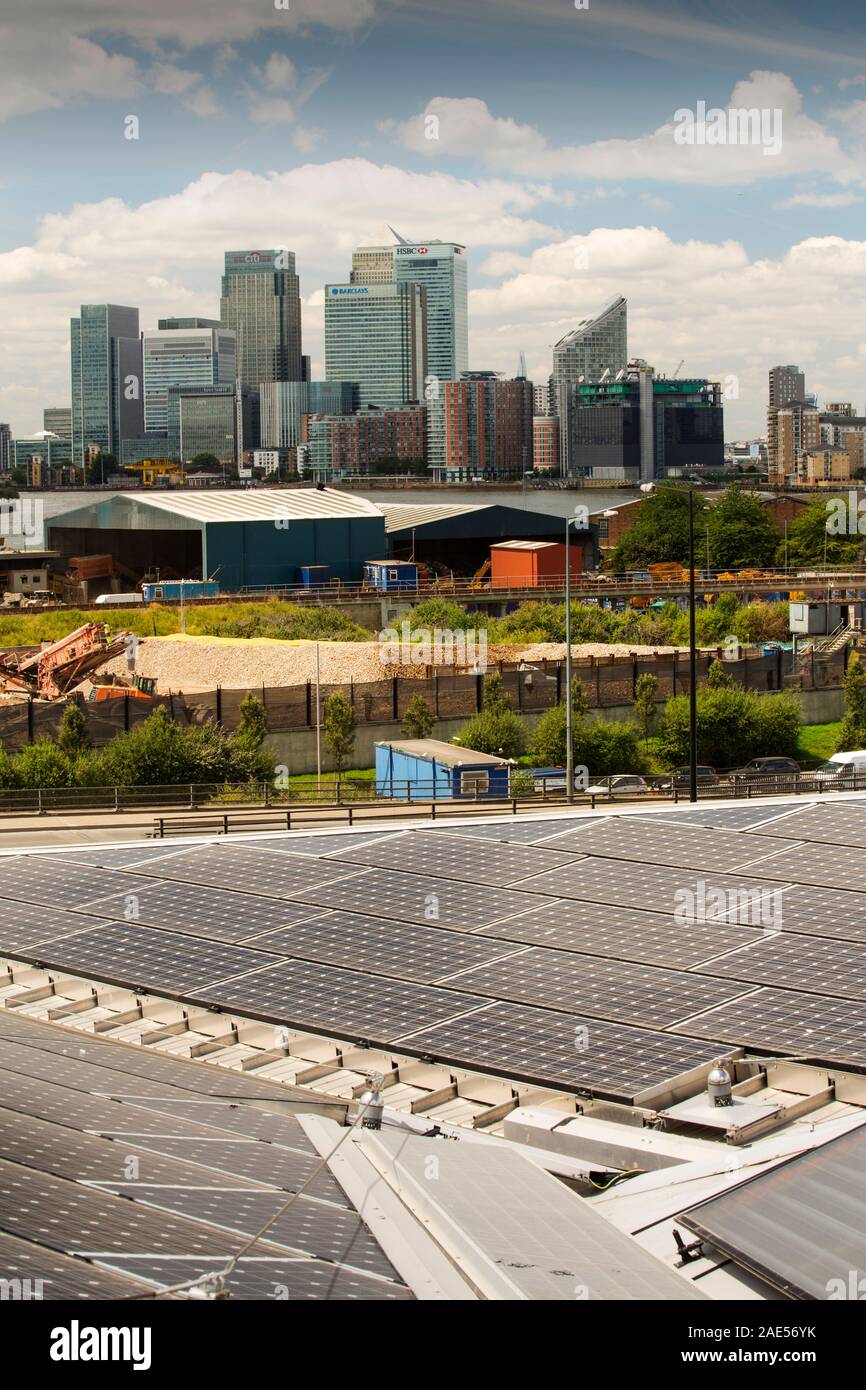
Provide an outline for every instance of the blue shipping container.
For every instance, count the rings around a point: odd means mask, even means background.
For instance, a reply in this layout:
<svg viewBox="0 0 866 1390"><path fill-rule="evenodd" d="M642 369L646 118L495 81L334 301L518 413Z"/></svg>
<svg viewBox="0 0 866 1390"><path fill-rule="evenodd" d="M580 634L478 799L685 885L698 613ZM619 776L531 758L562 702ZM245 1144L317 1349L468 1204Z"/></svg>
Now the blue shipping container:
<svg viewBox="0 0 866 1390"><path fill-rule="evenodd" d="M218 596L220 592L220 585L214 581L188 580L170 580L153 583L142 584L143 601L150 602L165 600L178 600L182 597L186 600L208 597L209 598Z"/></svg>
<svg viewBox="0 0 866 1390"><path fill-rule="evenodd" d="M376 744L376 795L402 800L434 800L506 798L509 794L510 764L507 760L433 739L424 739Z"/></svg>

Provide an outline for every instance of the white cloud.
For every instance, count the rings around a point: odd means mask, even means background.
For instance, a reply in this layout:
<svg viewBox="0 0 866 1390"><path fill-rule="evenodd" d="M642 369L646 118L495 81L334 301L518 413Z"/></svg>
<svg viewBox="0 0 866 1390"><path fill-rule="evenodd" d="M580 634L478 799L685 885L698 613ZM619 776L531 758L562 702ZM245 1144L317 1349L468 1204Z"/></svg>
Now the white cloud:
<svg viewBox="0 0 866 1390"><path fill-rule="evenodd" d="M257 122L272 124L286 123L295 120L295 111L293 106L286 98L261 96L252 98L249 108L249 115L251 119Z"/></svg>
<svg viewBox="0 0 866 1390"><path fill-rule="evenodd" d="M839 80L838 84L839 90L846 90L853 86L866 85L866 75L860 75L853 77Z"/></svg>
<svg viewBox="0 0 866 1390"><path fill-rule="evenodd" d="M829 193L803 192L773 204L774 209L782 210L798 206L818 208L829 208L846 207L863 200L855 194L849 193Z"/></svg>
<svg viewBox="0 0 866 1390"><path fill-rule="evenodd" d="M297 126L292 135L292 142L298 150L304 153L310 153L320 142L325 133L319 128L311 127Z"/></svg>
<svg viewBox="0 0 866 1390"><path fill-rule="evenodd" d="M270 87L294 87L298 75L295 65L285 54L273 52L269 57L265 66L264 77L266 84Z"/></svg>
<svg viewBox="0 0 866 1390"><path fill-rule="evenodd" d="M857 100L850 103L847 107L834 109L830 112L830 116L847 127L855 136L866 137L866 100Z"/></svg>
<svg viewBox="0 0 866 1390"><path fill-rule="evenodd" d="M785 73L756 71L736 85L725 108L781 112L781 139L779 152L768 156L761 144L732 143L712 146L676 143L674 117L652 132L629 139L606 139L570 147L552 148L539 130L493 114L481 99L433 97L421 114L393 127L398 139L413 152L434 158L446 155L475 157L494 169L543 178L639 179L694 184L722 185L817 171L843 182L866 176L866 167L843 151L835 135L803 112L801 93ZM716 106L710 97L705 98L708 111Z"/></svg>
<svg viewBox="0 0 866 1390"><path fill-rule="evenodd" d="M297 253L304 297L312 296L312 307L304 320L305 350L321 358L321 301L314 297L326 280L347 278L353 246L376 237L382 221L396 221L406 236L455 237L474 247L518 247L560 235L559 229L537 218L544 190L495 178L474 182L434 171L417 173L360 159L347 159L264 175L242 170L226 173L206 173L175 194L132 207L116 197L43 217L33 244L0 255L0 416L21 433L40 425L42 403L69 399L68 322L83 301L139 305L142 328L155 326L157 318L174 312L216 316L224 250L247 246L287 246Z"/></svg>

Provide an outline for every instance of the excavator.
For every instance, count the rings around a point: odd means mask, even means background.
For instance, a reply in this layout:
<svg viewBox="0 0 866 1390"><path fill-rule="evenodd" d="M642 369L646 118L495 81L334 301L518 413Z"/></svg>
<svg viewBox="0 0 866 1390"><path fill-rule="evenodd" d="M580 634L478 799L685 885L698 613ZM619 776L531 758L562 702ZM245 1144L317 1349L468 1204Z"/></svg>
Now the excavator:
<svg viewBox="0 0 866 1390"><path fill-rule="evenodd" d="M18 691L48 699L58 699L82 681L84 677L110 659L130 649L133 634L126 632L111 634L106 623L88 622L63 638L43 646L38 652L26 652L11 650L0 651L0 691Z"/></svg>

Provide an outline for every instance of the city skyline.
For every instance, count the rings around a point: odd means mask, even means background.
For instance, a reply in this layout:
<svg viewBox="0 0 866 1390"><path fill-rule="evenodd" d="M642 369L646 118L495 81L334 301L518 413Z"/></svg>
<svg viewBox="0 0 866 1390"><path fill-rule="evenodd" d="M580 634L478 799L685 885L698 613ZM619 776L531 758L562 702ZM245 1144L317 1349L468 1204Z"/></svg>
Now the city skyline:
<svg viewBox="0 0 866 1390"><path fill-rule="evenodd" d="M44 406L69 396L68 319L81 303L137 304L146 328L165 315L216 317L222 257L230 246L288 246L298 257L305 349L323 375L323 287L348 279L353 247L376 244L383 221L413 240L427 236L468 246L471 368L514 372L521 350L533 381L547 378L553 344L620 293L630 301L632 350L658 368L738 381L738 395L725 400L730 438L763 433L768 367L794 358L817 394L866 402L866 347L860 329L866 284L866 244L860 232L866 183L866 48L854 4L832 0L817 13L802 0L727 8L722 19L710 4L605 2L580 10L547 0L529 8L501 0L474 7L348 0L256 13L218 0L112 6L110 31L96 0L72 0L43 25L48 0L32 0L0 58L0 136L4 144L4 197L0 221L0 417L21 435L39 427ZM753 144L687 142L677 114L702 111L756 109L772 118Z"/></svg>

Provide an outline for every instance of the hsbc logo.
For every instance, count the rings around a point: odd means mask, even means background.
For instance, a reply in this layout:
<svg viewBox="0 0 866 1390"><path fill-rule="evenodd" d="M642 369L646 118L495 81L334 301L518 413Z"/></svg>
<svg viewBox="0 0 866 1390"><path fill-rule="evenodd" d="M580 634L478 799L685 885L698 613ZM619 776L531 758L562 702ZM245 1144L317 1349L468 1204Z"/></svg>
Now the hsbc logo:
<svg viewBox="0 0 866 1390"><path fill-rule="evenodd" d="M414 246L410 247L404 247L396 248L397 255L414 255L418 254L423 255L428 253L429 248L426 246Z"/></svg>

